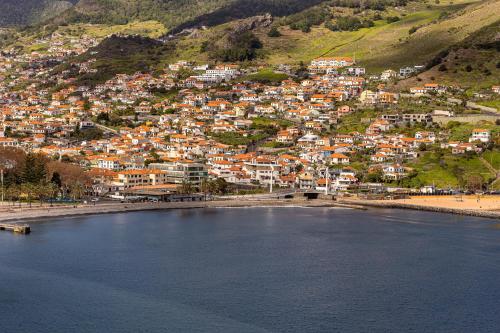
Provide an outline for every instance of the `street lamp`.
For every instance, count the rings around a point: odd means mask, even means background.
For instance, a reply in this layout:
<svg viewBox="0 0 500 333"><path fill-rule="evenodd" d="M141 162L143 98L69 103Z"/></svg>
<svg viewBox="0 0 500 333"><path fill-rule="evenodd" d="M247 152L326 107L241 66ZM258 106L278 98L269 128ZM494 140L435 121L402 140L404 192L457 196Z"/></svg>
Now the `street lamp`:
<svg viewBox="0 0 500 333"><path fill-rule="evenodd" d="M270 186L270 193L274 192L273 191L273 179L274 167L271 163L270 168L271 166L271 171Z"/></svg>
<svg viewBox="0 0 500 333"><path fill-rule="evenodd" d="M2 169L0 169L0 174L1 190L1 199L2 207L4 204L4 170Z"/></svg>
<svg viewBox="0 0 500 333"><path fill-rule="evenodd" d="M328 189L329 183L328 185L329 175L329 169L327 166L325 173L326 186L325 189L325 195L328 195Z"/></svg>

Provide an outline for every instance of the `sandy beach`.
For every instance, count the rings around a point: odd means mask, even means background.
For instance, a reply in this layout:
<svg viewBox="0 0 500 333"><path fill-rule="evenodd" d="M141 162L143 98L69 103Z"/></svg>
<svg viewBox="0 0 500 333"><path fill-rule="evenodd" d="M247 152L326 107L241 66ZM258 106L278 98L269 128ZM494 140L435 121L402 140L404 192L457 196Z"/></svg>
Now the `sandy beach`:
<svg viewBox="0 0 500 333"><path fill-rule="evenodd" d="M447 208L470 209L475 210L498 211L500 212L500 196L478 196L471 195L467 196L458 197L450 196L417 196L404 200L393 200L397 202L408 203L427 206Z"/></svg>
<svg viewBox="0 0 500 333"><path fill-rule="evenodd" d="M414 196L407 199L387 200L363 200L355 198L341 198L340 202L372 207L397 208L421 210L449 213L465 215L496 218L500 218L500 196L489 195L491 196L464 195L462 196Z"/></svg>

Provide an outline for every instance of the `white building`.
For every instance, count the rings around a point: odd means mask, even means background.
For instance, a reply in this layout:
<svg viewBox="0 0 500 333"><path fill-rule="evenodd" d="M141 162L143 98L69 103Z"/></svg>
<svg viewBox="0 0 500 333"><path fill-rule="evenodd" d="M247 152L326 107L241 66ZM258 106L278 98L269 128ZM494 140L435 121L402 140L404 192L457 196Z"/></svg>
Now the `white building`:
<svg viewBox="0 0 500 333"><path fill-rule="evenodd" d="M490 141L490 131L486 129L474 129L472 133L472 135L469 139L469 142L475 142L479 141L483 143L486 143Z"/></svg>
<svg viewBox="0 0 500 333"><path fill-rule="evenodd" d="M351 66L355 63L353 59L350 57L321 57L323 58L318 58L311 61L311 66L314 67L342 67Z"/></svg>

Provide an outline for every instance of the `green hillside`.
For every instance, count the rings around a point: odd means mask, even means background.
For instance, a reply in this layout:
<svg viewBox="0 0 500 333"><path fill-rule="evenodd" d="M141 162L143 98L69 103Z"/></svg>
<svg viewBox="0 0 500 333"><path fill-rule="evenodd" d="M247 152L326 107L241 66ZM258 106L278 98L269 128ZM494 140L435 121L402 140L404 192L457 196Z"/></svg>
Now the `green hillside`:
<svg viewBox="0 0 500 333"><path fill-rule="evenodd" d="M88 60L91 58L96 59L93 67L97 69L97 73L79 75L77 70L67 63L55 68L55 72L59 72L65 70L70 70L68 76L77 78L77 83L92 86L110 79L117 74L131 74L139 71L144 72L155 71L160 65L164 59L170 57L174 48L172 44L165 44L153 39L147 37L135 36L122 37L114 35L103 40L101 44L85 53L73 59L80 62Z"/></svg>
<svg viewBox="0 0 500 333"><path fill-rule="evenodd" d="M465 88L469 88L473 91L482 90L489 90L491 86L500 84L500 40L498 34L500 30L500 20L484 27L458 43L448 48L439 55L434 58L430 64L429 69L415 77L399 82L396 88L400 90L408 89L409 87L431 82L438 82L450 85L457 85ZM492 101L485 106L498 107L497 101Z"/></svg>
<svg viewBox="0 0 500 333"><path fill-rule="evenodd" d="M416 3L401 8L387 10L384 17L395 16L400 17L399 21L391 23L384 19L375 21L373 27L363 28L357 31L333 32L323 27L313 28L310 34L306 34L286 28L280 30L284 36L278 39L267 38L263 33L264 44L269 48L269 59L271 63L285 62L290 59L301 61L308 61L312 58L320 56L339 56L344 55L355 56L365 66L371 70L396 69L400 66L414 64L425 64L429 58L446 48L462 40L472 33L487 25L492 23L498 18L495 13L500 12L500 1L480 1L449 4L427 5ZM414 27L418 28L412 35L408 32Z"/></svg>
<svg viewBox="0 0 500 333"><path fill-rule="evenodd" d="M240 19L267 13L278 16L288 15L305 9L325 1L325 0L208 0L199 1L193 0L80 0L74 7L55 19L50 23L58 25L65 23L90 23L115 25L128 23L132 21L147 21L154 20L160 22L170 29L176 32L186 28L198 26L212 26L228 22L236 19Z"/></svg>
<svg viewBox="0 0 500 333"><path fill-rule="evenodd" d="M59 14L72 7L77 0L65 0L63 1L59 0L0 0L0 27L12 26L16 26L37 23L47 19L49 19Z"/></svg>
<svg viewBox="0 0 500 333"><path fill-rule="evenodd" d="M401 7L386 6L383 10L378 10L320 5L328 10L328 14L319 25L309 25L305 32L289 23L293 16L275 19L274 26L278 28L280 37L268 37L269 28L258 28L253 31L262 42L263 46L264 61L271 64L307 62L319 56L355 56L359 63L371 71L378 71L389 68L395 69L405 65L425 64L440 52L460 42L482 28L494 23L497 19L496 13L500 12L500 2L489 0L465 0L453 3L426 4L422 2L413 2ZM198 33L196 37L191 36L181 38L178 42L179 47L178 56L184 58L207 60L208 56L201 51L200 44L218 38L229 30L237 23L225 24ZM357 17L362 23L370 21L372 26L360 26L357 30L345 31L333 31L327 27L338 21L340 17ZM304 24L299 18L295 25ZM389 21L394 17L398 17L397 21ZM312 9L306 10L310 14Z"/></svg>
<svg viewBox="0 0 500 333"><path fill-rule="evenodd" d="M445 82L462 82L471 78L485 87L497 83L498 71L496 60L499 54L494 48L476 47L468 48L455 46L474 43L490 27L490 35L498 30L497 14L500 10L500 1L488 0L463 0L442 2L438 0L432 2L397 0L369 0L362 2L354 0L305 1L295 0L261 0L250 2L243 0L207 0L203 1L179 0L80 0L75 6L56 19L48 21L48 25L26 29L8 41L28 51L36 50L42 52L45 46L32 43L36 38L54 31L69 38L86 35L101 39L112 34L129 35L138 35L155 38L190 27L208 26L177 35L168 42L168 52L163 52L150 60L148 52L135 52L132 58L139 63L160 67L168 62L183 59L205 62L226 61L242 61L269 65L306 63L319 56L352 56L371 73L390 68L397 69L404 65L428 64L439 54L448 50L447 67L445 71L436 66L429 74L423 73L419 79L429 80L439 78ZM472 71L463 71L464 64L477 62ZM268 12L274 13L274 17L263 16L259 18L247 16ZM400 84L399 89L416 82L409 80ZM106 61L113 63L112 51ZM100 46L105 49L109 43Z"/></svg>

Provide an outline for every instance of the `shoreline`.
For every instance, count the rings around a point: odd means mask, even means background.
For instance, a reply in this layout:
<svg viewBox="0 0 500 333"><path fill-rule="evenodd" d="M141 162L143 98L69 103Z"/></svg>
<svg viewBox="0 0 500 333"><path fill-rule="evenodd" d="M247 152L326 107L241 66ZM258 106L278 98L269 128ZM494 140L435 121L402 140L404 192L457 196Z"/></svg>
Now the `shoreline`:
<svg viewBox="0 0 500 333"><path fill-rule="evenodd" d="M500 211L469 209L445 207L439 207L428 205L420 205L416 203L385 201L375 201L355 199L342 199L337 201L327 200L299 200L295 199L255 200L230 200L183 202L148 203L116 203L80 206L75 208L70 206L56 207L35 207L28 209L20 209L16 207L8 207L0 213L0 222L9 223L20 223L33 222L49 218L75 217L89 215L114 214L119 213L160 210L179 209L222 208L248 208L269 207L284 208L291 207L314 208L341 208L366 210L370 208L401 209L405 209L443 213L487 218L500 219Z"/></svg>
<svg viewBox="0 0 500 333"><path fill-rule="evenodd" d="M19 223L34 222L48 218L79 217L77 216L110 214L145 211L177 209L230 208L283 207L298 207L317 208L326 207L356 209L366 210L367 208L359 205L323 200L306 201L302 200L222 200L218 201L177 202L153 203L123 203L103 204L94 206L64 207L35 207L28 209L13 208L9 211L0 213L0 222L7 223Z"/></svg>
<svg viewBox="0 0 500 333"><path fill-rule="evenodd" d="M487 210L473 209L449 207L444 207L428 205L424 205L416 203L387 201L368 200L350 199L342 199L338 202L343 202L349 204L354 204L366 207L396 209L403 209L434 212L452 214L466 216L500 219L500 210Z"/></svg>

